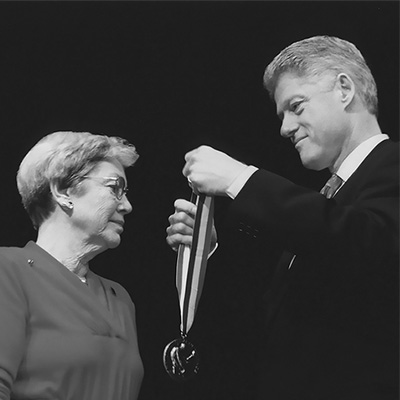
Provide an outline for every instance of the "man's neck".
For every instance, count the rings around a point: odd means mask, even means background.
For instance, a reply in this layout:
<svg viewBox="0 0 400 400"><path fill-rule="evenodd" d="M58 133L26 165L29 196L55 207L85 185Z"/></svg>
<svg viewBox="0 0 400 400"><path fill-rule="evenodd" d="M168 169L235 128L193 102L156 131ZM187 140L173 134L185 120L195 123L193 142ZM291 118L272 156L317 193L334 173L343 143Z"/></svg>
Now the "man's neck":
<svg viewBox="0 0 400 400"><path fill-rule="evenodd" d="M364 111L362 115L358 115L352 122L352 126L351 127L352 131L347 140L344 144L342 152L339 156L335 161L334 165L329 168L332 173L338 170L340 166L347 157L353 151L362 143L374 136L378 135L382 133L377 120L375 116L371 114L366 111Z"/></svg>

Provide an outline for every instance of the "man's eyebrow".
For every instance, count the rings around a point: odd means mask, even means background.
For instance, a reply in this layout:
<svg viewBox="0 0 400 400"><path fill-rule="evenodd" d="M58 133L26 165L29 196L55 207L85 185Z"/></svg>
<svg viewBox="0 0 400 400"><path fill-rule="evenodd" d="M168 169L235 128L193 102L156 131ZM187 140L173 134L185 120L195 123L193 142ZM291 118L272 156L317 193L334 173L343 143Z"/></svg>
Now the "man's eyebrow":
<svg viewBox="0 0 400 400"><path fill-rule="evenodd" d="M283 116L283 112L287 109L291 108L290 107L291 102L295 100L298 101L305 101L309 98L307 96L300 94L294 94L283 102L282 108L280 109L277 108L277 113L278 117L282 120Z"/></svg>
<svg viewBox="0 0 400 400"><path fill-rule="evenodd" d="M294 97L291 97L289 98L283 102L282 106L279 110L277 106L277 115L280 120L284 119L283 118L283 113L288 107L290 103L293 98Z"/></svg>

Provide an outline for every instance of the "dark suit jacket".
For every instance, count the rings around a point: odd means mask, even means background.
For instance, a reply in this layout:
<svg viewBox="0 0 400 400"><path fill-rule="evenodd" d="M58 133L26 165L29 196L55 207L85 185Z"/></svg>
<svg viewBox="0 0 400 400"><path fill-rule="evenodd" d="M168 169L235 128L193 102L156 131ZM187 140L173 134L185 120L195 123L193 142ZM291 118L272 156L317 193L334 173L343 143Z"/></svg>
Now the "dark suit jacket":
<svg viewBox="0 0 400 400"><path fill-rule="evenodd" d="M33 242L29 242L25 248L0 248L0 400L17 399L102 400L133 400L137 398L143 374L143 368L137 344L135 308L126 290L119 284L101 277L90 271L87 276L88 285L83 284L79 278Z"/></svg>
<svg viewBox="0 0 400 400"><path fill-rule="evenodd" d="M249 238L249 231L256 232L259 238L273 236L283 242L290 253L298 255L291 268L287 270L288 254L284 255L265 298L266 339L261 374L260 399L273 400L371 400L398 399L398 342L399 224L399 147L388 140L379 144L368 156L333 199L328 200L320 194L296 185L283 178L264 170L256 171L230 206L232 215L242 231L246 225Z"/></svg>

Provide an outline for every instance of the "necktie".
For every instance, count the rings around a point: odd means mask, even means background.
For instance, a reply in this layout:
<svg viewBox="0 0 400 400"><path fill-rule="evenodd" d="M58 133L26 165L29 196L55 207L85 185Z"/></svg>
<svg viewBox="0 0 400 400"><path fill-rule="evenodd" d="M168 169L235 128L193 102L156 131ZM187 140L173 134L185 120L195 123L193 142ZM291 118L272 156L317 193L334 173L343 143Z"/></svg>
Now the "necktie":
<svg viewBox="0 0 400 400"><path fill-rule="evenodd" d="M333 197L338 189L339 189L343 182L343 181L338 175L334 174L333 174L330 179L326 182L325 186L321 189L320 193L324 195L325 197L329 199Z"/></svg>

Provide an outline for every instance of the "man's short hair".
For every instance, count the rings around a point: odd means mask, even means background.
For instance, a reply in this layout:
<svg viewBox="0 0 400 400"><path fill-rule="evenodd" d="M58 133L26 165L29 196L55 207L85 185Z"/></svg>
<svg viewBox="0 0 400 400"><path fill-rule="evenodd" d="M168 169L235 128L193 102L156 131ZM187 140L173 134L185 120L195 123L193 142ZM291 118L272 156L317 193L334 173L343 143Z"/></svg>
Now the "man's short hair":
<svg viewBox="0 0 400 400"><path fill-rule="evenodd" d="M374 78L361 53L354 44L340 38L328 36L315 36L294 43L287 47L279 53L267 67L264 74L264 85L272 98L273 98L279 78L283 73L293 73L300 77L308 77L319 76L328 73L336 74L345 73L349 75L354 82L356 87L356 92L370 113L374 115L378 115L378 107L377 88Z"/></svg>

